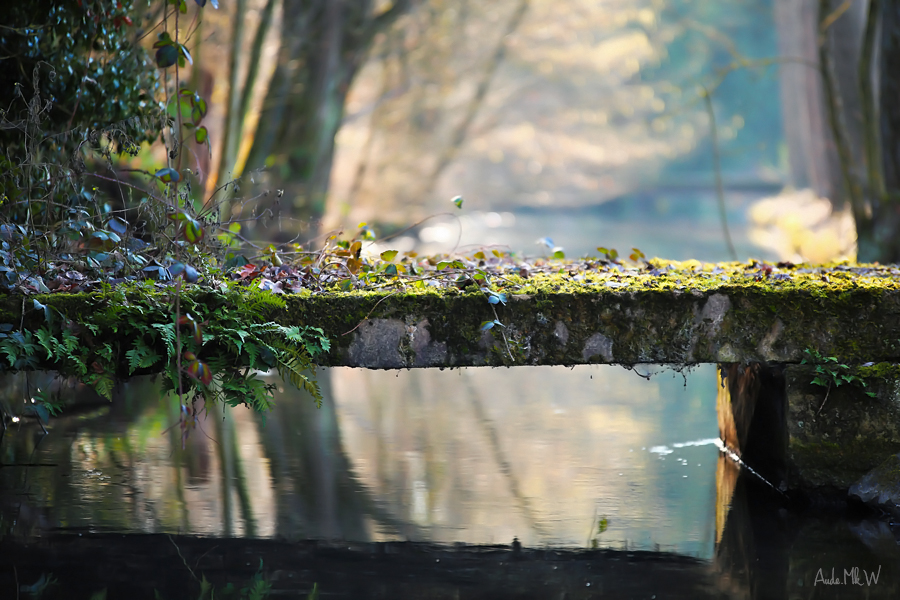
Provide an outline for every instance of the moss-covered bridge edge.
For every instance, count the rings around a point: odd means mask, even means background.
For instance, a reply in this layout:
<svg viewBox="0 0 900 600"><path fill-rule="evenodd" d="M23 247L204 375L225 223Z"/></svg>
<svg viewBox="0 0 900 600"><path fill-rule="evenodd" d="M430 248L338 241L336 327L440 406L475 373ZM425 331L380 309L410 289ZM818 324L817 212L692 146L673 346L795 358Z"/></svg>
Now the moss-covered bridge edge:
<svg viewBox="0 0 900 600"><path fill-rule="evenodd" d="M319 327L331 341L330 351L315 358L318 365L384 368L597 364L796 363L805 358L807 349L849 363L900 362L900 286L894 277L805 282L745 281L662 286L626 285L614 288L589 280L574 282L562 277L531 281L505 296L505 302L488 303L488 296L476 288L420 289L284 294L282 307L269 311L267 317L282 324ZM0 322L36 331L45 317L39 306L51 307L75 323L94 317L112 301L109 291L77 294L0 295ZM200 286L183 290L184 306L210 306L230 301L240 309L241 293L222 294ZM161 305L173 296L171 289L146 285L124 288L125 302L138 306L154 298ZM159 318L159 311L126 311L127 319ZM99 324L113 337L114 321Z"/></svg>

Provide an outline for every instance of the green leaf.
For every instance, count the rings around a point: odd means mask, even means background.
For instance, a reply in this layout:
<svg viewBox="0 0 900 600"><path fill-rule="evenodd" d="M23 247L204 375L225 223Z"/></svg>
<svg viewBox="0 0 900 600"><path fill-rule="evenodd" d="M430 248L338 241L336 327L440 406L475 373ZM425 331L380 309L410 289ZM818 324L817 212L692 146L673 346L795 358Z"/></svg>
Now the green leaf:
<svg viewBox="0 0 900 600"><path fill-rule="evenodd" d="M598 521L598 526L597 533L600 534L604 533L608 528L608 520L605 516Z"/></svg>
<svg viewBox="0 0 900 600"><path fill-rule="evenodd" d="M166 167L157 171L155 175L157 178L166 183L174 182L178 182L180 180L180 176L179 172L174 169Z"/></svg>
<svg viewBox="0 0 900 600"><path fill-rule="evenodd" d="M195 124L199 124L200 120L205 117L208 111L208 106L207 101L203 98L195 95L194 100L194 107L192 111L192 119L194 120ZM199 117L194 116L194 110L196 110Z"/></svg>
<svg viewBox="0 0 900 600"><path fill-rule="evenodd" d="M390 262L394 260L398 253L398 250L388 250L381 253L380 256L382 260Z"/></svg>
<svg viewBox="0 0 900 600"><path fill-rule="evenodd" d="M153 48L159 48L168 45L170 45L174 43L170 35L167 31L163 31L157 35L158 41L154 43Z"/></svg>
<svg viewBox="0 0 900 600"><path fill-rule="evenodd" d="M206 143L208 139L208 129L204 126L200 126L195 132L194 137L196 143L201 144Z"/></svg>
<svg viewBox="0 0 900 600"><path fill-rule="evenodd" d="M167 44L157 49L155 56L157 67L164 69L173 66L179 59L179 51L173 44Z"/></svg>

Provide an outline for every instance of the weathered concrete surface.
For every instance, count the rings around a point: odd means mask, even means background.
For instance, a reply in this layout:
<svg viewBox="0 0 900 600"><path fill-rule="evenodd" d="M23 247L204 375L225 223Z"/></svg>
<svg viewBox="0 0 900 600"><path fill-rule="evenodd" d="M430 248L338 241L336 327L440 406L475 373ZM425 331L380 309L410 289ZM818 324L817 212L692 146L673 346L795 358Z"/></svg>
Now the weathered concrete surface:
<svg viewBox="0 0 900 600"><path fill-rule="evenodd" d="M533 293L509 293L506 304L489 304L485 295L472 286L469 290L425 288L399 292L338 292L291 294L282 295L288 306L270 316L286 325L307 325L322 328L331 341L331 353L316 358L321 365L387 368L540 365L570 365L590 363L797 363L807 348L849 363L900 362L900 287L871 287L852 280L832 289L828 285L780 288L777 282L766 284L717 284L707 289L611 289L606 286L569 283L557 293L551 284ZM98 310L104 301L100 293L76 295L63 294L41 295L32 297L78 322L80 314ZM32 308L31 297L3 296L0 305L0 323L14 323L35 330L43 324L44 312ZM185 290L196 302L220 302L202 288ZM503 323L482 331L482 323L496 319Z"/></svg>
<svg viewBox="0 0 900 600"><path fill-rule="evenodd" d="M577 293L510 295L507 304L492 307L481 293L440 292L388 296L381 294L327 294L288 298L287 322L321 326L332 341L332 352L319 360L325 365L377 368L442 367L521 365L569 365L589 363L666 363L685 364L700 363L801 362L805 348L815 349L825 356L838 356L846 362L900 361L900 292L860 288L831 296L799 290L765 292L724 286L710 291L646 291L618 292L594 290ZM504 324L482 332L481 324L496 317Z"/></svg>
<svg viewBox="0 0 900 600"><path fill-rule="evenodd" d="M806 366L792 365L786 371L788 445L787 449L788 487L792 489L812 489L824 487L846 490L868 472L882 464L885 459L900 452L900 393L896 381L872 379L865 389L855 385L847 384L829 389L810 383L814 376L813 370ZM873 391L877 396L869 397L864 391Z"/></svg>

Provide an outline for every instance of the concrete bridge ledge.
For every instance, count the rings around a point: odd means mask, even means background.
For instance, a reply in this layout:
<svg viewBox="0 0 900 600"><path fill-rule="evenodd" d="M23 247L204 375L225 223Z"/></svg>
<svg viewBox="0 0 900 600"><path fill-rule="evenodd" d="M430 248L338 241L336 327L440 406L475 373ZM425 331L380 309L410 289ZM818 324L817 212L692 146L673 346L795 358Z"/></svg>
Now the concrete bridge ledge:
<svg viewBox="0 0 900 600"><path fill-rule="evenodd" d="M333 341L331 354L320 358L322 365L380 368L601 364L759 362L800 363L807 349L854 363L900 361L900 291L858 289L833 298L793 289L779 294L723 286L712 290L687 293L676 291L617 292L593 290L578 293L512 294L506 306L490 306L481 293L401 295L388 297L329 294L287 299L289 307L284 321L321 326ZM482 331L482 323L497 319L503 324Z"/></svg>

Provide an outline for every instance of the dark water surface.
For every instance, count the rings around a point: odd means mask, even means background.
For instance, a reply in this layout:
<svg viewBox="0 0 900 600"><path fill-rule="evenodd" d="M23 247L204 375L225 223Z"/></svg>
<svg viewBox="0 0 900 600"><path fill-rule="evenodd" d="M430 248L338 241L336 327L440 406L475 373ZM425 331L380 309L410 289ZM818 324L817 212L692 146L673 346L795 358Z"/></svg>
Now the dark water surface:
<svg viewBox="0 0 900 600"><path fill-rule="evenodd" d="M321 409L292 388L279 387L276 409L265 418L243 409L210 412L181 449L177 399L163 395L149 378L122 385L112 405L86 402L68 415L52 420L45 435L38 423L26 418L8 427L0 446L0 598L14 597L13 590L56 578L43 597L86 598L106 587L112 597L135 597L135 590L163 590L165 597L196 597L200 588L186 566L218 583L246 584L262 564L276 591L302 598L318 583L322 597L371 598L652 598L822 598L895 597L900 591L900 551L888 522L853 518L833 510L825 516L780 505L718 453L715 406L718 381L712 365L681 374L655 367L649 381L619 366L400 371L320 370L326 401ZM22 413L27 392L21 376L5 384L7 411ZM825 585L832 572L845 585ZM31 374L32 385L46 385L39 374Z"/></svg>

